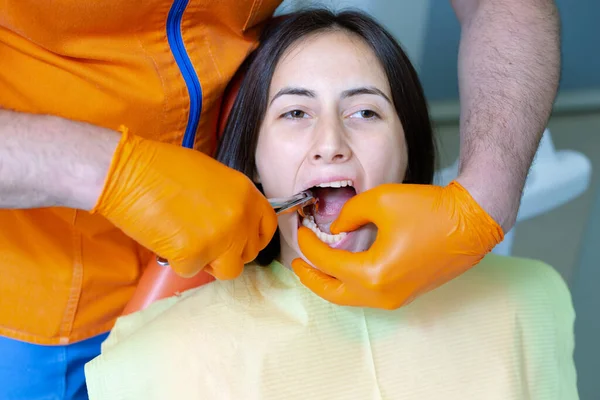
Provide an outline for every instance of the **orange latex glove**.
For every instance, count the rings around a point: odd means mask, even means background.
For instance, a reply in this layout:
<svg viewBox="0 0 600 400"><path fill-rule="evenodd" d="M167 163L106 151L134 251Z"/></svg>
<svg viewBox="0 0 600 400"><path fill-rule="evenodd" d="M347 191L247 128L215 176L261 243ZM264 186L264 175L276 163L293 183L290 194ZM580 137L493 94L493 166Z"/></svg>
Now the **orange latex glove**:
<svg viewBox="0 0 600 400"><path fill-rule="evenodd" d="M294 259L292 266L302 283L318 295L331 302L342 305L395 309L407 304L419 296L451 280L474 266L503 239L502 229L475 201L461 185L455 181L444 187L428 185L385 184L357 195L346 203L337 219L330 227L332 234L351 231L369 222L374 223L378 229L377 237L371 248L364 252L356 253L333 249L319 240L315 234L307 228L301 227L298 232L299 246L304 255L317 269L313 268L301 259Z"/></svg>
<svg viewBox="0 0 600 400"><path fill-rule="evenodd" d="M173 145L147 140L131 134L122 128L123 135L115 152L102 194L92 212L103 215L125 233L142 245L168 260L174 271L183 276L191 276L204 269L218 279L233 279L242 272L244 263L251 261L270 241L277 227L276 215L267 200L246 176L199 152Z"/></svg>

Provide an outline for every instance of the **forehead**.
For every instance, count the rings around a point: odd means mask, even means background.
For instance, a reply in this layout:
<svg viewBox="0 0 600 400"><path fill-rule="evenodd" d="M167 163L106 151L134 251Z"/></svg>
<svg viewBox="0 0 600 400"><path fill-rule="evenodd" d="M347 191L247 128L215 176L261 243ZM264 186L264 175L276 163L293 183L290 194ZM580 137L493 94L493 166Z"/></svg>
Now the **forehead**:
<svg viewBox="0 0 600 400"><path fill-rule="evenodd" d="M324 84L345 90L350 85L374 85L389 94L389 84L382 65L369 45L360 37L347 31L337 30L336 31L320 32L301 39L284 52L276 67L271 84L271 92L275 91L284 86L295 85L317 89Z"/></svg>

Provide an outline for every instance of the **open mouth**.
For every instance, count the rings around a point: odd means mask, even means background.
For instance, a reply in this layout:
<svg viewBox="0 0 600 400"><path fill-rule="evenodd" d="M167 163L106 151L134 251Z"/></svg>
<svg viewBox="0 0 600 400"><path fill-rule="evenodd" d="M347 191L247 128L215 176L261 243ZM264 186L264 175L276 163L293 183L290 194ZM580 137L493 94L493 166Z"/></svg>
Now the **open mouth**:
<svg viewBox="0 0 600 400"><path fill-rule="evenodd" d="M322 183L309 189L318 200L318 206L308 211L305 217L298 216L302 225L312 230L322 242L329 244L337 244L345 238L347 233L343 232L335 235L331 234L330 227L333 222L338 216L345 203L351 198L357 194L352 181L347 180Z"/></svg>

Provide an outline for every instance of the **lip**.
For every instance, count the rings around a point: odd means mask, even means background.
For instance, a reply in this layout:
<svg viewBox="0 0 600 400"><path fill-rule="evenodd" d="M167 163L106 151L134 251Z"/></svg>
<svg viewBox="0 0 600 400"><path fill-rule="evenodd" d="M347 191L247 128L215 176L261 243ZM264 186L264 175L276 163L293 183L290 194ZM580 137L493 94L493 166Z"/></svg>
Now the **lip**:
<svg viewBox="0 0 600 400"><path fill-rule="evenodd" d="M350 231L352 232L347 232L345 237L341 240L338 242L330 244L328 244L331 248L349 250L345 248L345 245L348 244L351 239L353 239L357 231Z"/></svg>
<svg viewBox="0 0 600 400"><path fill-rule="evenodd" d="M322 177L313 179L309 181L305 184L302 187L298 192L301 192L307 190L320 184L348 180L352 181L352 186L355 190L357 194L360 193L359 183L355 177L344 176L340 175L331 175L333 176Z"/></svg>

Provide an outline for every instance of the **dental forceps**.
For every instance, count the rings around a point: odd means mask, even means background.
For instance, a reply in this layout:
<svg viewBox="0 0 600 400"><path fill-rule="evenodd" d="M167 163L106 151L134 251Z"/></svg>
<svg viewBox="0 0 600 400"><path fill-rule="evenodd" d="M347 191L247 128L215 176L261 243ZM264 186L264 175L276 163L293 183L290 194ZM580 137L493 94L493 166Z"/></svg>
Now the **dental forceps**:
<svg viewBox="0 0 600 400"><path fill-rule="evenodd" d="M267 200L273 208L277 216L278 215L287 213L298 212L302 217L306 217L308 213L314 213L318 206L318 200L309 189L292 196L283 198L271 198ZM157 261L160 266L168 266L169 264L167 260L157 256ZM313 207L310 212L306 209Z"/></svg>
<svg viewBox="0 0 600 400"><path fill-rule="evenodd" d="M315 208L319 206L317 200L309 189L290 197L284 198L273 198L267 199L275 211L277 215L298 211L303 218L308 214L306 208L311 206Z"/></svg>

